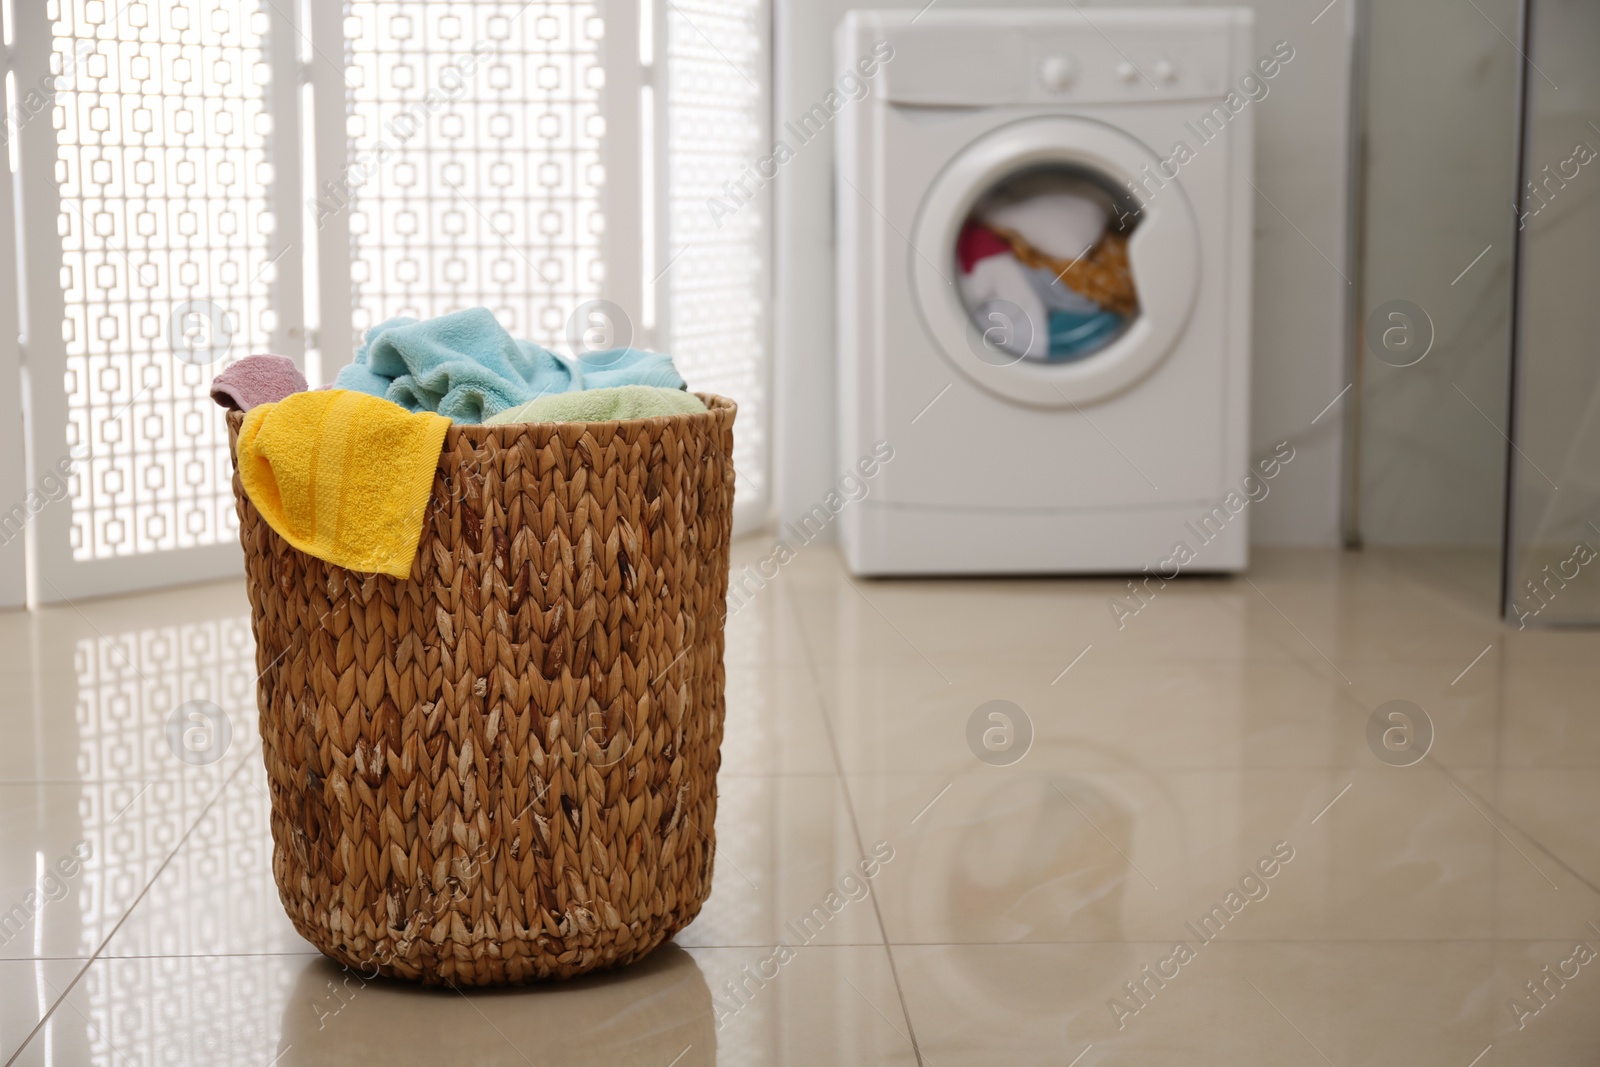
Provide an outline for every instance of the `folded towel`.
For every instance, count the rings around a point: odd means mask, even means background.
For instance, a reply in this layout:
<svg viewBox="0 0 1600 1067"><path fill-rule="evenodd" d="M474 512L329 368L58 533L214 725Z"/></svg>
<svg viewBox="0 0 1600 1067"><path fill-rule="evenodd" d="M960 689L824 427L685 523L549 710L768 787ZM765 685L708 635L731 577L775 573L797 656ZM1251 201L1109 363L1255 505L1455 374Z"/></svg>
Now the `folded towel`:
<svg viewBox="0 0 1600 1067"><path fill-rule="evenodd" d="M430 413L412 414L385 400L348 390L302 392L249 410L237 438L238 470L245 492L267 523L296 549L350 570L408 578L415 556L449 419Z"/></svg>
<svg viewBox="0 0 1600 1067"><path fill-rule="evenodd" d="M305 391L308 386L305 377L290 358L272 353L247 356L231 364L214 379L210 389L210 397L225 409L249 411L260 405L279 401L294 393Z"/></svg>
<svg viewBox="0 0 1600 1067"><path fill-rule="evenodd" d="M370 329L352 364L340 370L334 383L339 387L386 398L409 411L435 411L459 423L476 424L512 407L546 395L632 384L682 389L685 384L666 355L628 348L589 353L576 360L566 359L529 341L513 339L486 308L478 307L424 321L394 318Z"/></svg>
<svg viewBox="0 0 1600 1067"><path fill-rule="evenodd" d="M678 389L631 385L619 387L587 390L543 397L501 412L485 420L486 425L546 422L597 422L695 413L707 410L698 397Z"/></svg>

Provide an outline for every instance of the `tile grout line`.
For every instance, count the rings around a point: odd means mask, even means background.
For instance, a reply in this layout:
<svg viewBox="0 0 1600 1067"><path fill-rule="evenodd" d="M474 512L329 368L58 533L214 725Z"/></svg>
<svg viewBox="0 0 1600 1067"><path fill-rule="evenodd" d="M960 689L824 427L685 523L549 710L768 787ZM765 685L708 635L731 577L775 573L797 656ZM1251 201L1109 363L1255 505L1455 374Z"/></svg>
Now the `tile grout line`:
<svg viewBox="0 0 1600 1067"><path fill-rule="evenodd" d="M1516 821L1504 813L1500 808L1462 778L1458 771L1484 770L1497 777L1502 769L1498 764L1499 754L1497 749L1496 764L1488 767L1463 766L1454 767L1441 761L1433 752L1427 753L1419 763L1431 766L1448 781L1469 793L1483 803L1486 809L1512 829L1580 883L1599 896L1600 886L1579 872ZM1364 714L1366 709L1354 693L1342 693L1351 703L1357 712ZM1502 700L1496 698L1496 714L1497 732L1504 706ZM1503 690L1503 672L1500 672L1498 685Z"/></svg>
<svg viewBox="0 0 1600 1067"><path fill-rule="evenodd" d="M816 711L821 717L846 807L859 854L866 855L861 829L832 723L827 710L827 701L811 646L811 642L798 608L798 601L790 598L790 615L797 629L816 697ZM871 892L870 897L897 996L907 1027L907 1032L918 1067L925 1067L923 1056L898 972L898 968L884 922L878 892Z"/></svg>
<svg viewBox="0 0 1600 1067"><path fill-rule="evenodd" d="M1600 887L1569 864L1551 848L1530 833L1518 822L1507 815L1494 803L1460 777L1458 771L1484 770L1496 776L1503 769L1497 764L1487 767L1465 766L1453 767L1439 760L1435 753L1429 752L1420 762L1431 766L1443 775L1447 780L1470 793L1481 802L1488 810L1580 883L1599 896ZM1366 714L1366 708L1354 693L1340 692L1339 696L1348 700L1356 712ZM1499 723L1504 706L1502 700L1496 699L1496 722ZM1342 769L1348 765L1335 764L1328 767L1306 768L1311 769ZM1503 672L1499 684L1503 689ZM1497 750L1496 761L1500 757Z"/></svg>
<svg viewBox="0 0 1600 1067"><path fill-rule="evenodd" d="M149 880L115 924L52 1003L49 1008L22 1040L15 1051L0 1067L11 1067L50 1020L94 963L100 960L106 948L148 893L212 808L222 797L231 783L250 763L247 755L233 771L226 775L216 792L205 805L169 854L156 869Z"/></svg>
<svg viewBox="0 0 1600 1067"><path fill-rule="evenodd" d="M1574 879L1594 893L1600 896L1600 887L1570 865L1560 856L1521 826L1518 822L1507 815L1494 803L1458 776L1453 768L1439 762L1430 754L1425 761L1435 763L1456 788L1471 794L1499 819L1518 833L1525 841L1544 854ZM1498 768L1493 772L1498 776Z"/></svg>

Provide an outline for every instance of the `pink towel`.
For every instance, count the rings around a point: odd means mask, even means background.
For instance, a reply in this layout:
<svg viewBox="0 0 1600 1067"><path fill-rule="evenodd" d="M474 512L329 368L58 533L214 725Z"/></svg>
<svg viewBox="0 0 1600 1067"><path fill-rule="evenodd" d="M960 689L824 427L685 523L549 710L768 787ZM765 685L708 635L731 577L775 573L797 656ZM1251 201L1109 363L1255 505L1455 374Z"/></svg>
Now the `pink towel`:
<svg viewBox="0 0 1600 1067"><path fill-rule="evenodd" d="M306 379L290 358L281 355L259 354L245 357L230 365L214 379L210 391L211 398L226 409L247 411L262 404L277 402L294 393L305 391L308 386Z"/></svg>

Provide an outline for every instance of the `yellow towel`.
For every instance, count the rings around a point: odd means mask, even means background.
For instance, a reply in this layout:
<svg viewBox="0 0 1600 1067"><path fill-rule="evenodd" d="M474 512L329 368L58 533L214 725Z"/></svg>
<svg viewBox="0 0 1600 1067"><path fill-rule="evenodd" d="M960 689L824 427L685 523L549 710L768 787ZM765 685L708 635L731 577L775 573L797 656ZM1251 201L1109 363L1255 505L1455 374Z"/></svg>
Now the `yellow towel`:
<svg viewBox="0 0 1600 1067"><path fill-rule="evenodd" d="M408 578L414 560L449 419L431 412L412 413L382 398L344 389L295 393L281 401L257 406L246 414L237 439L239 475L246 493L268 524L298 550L350 570Z"/></svg>

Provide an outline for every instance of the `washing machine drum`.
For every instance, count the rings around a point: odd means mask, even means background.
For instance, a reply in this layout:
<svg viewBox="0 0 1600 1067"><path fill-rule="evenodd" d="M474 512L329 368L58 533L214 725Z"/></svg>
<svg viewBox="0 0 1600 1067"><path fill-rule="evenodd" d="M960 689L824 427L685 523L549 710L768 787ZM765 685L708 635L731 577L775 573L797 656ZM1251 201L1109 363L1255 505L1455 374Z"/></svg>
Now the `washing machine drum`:
<svg viewBox="0 0 1600 1067"><path fill-rule="evenodd" d="M1062 117L1029 119L994 130L960 152L932 182L919 211L909 266L916 303L939 351L971 380L999 396L1033 406L1065 407L1094 402L1120 392L1152 372L1171 352L1191 316L1198 289L1198 235L1192 210L1179 184L1169 181L1147 199L1139 191L1161 162L1157 155L1124 132L1094 120Z"/></svg>

